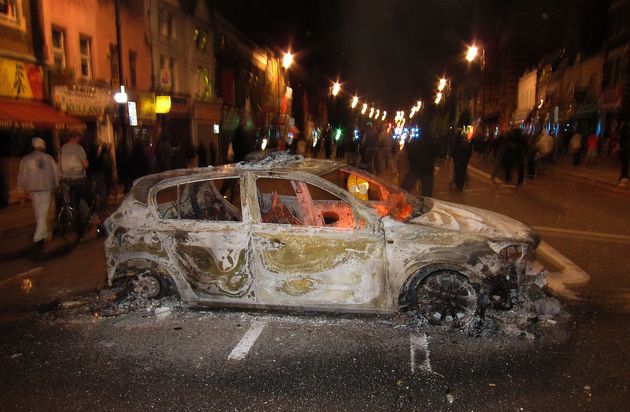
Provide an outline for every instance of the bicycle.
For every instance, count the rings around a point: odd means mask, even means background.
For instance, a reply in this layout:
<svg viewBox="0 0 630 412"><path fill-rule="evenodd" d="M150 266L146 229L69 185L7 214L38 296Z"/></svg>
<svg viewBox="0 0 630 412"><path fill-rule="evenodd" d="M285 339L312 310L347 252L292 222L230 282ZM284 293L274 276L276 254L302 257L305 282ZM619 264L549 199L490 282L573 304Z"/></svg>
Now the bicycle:
<svg viewBox="0 0 630 412"><path fill-rule="evenodd" d="M73 198L71 185L66 182L61 182L57 198L57 217L55 227L55 232L61 236L68 244L73 246L82 242L86 234L93 224L93 214L97 201L93 195L89 201L85 196L76 196L78 201L76 205Z"/></svg>

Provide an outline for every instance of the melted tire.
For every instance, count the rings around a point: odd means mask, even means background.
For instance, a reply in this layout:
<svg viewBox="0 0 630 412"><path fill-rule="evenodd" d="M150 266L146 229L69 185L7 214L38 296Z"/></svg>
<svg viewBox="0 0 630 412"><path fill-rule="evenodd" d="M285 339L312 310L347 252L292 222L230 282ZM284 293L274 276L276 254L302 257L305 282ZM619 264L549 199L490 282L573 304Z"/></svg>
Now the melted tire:
<svg viewBox="0 0 630 412"><path fill-rule="evenodd" d="M149 299L158 299L164 295L166 289L164 283L158 276L151 274L141 274L133 276L128 279L126 284L128 293L136 298Z"/></svg>
<svg viewBox="0 0 630 412"><path fill-rule="evenodd" d="M415 302L419 313L432 325L456 328L464 328L474 318L478 308L478 298L476 290L467 278L458 272L450 270L442 270L432 273L425 277L418 285L415 291Z"/></svg>

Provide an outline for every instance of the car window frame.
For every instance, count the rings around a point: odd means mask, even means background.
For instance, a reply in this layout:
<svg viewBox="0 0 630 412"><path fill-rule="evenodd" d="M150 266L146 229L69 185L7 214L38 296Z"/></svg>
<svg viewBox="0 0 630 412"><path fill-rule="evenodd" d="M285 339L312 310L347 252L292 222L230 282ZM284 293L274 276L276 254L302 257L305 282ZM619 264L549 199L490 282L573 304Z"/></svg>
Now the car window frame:
<svg viewBox="0 0 630 412"><path fill-rule="evenodd" d="M362 204L351 193L314 173L294 171L275 171L265 170L263 171L252 171L251 184L255 206L250 205L250 215L253 224L312 229L323 229L339 231L346 231L365 230L365 226L368 221L373 221L375 228L381 220L380 216L367 205ZM263 223L260 207L258 203L258 190L256 182L257 178L280 178L288 180L294 180L303 181L308 184L315 186L336 196L350 205L355 216L355 224L354 228L346 228L326 226L316 226L294 225L271 223ZM365 221L365 224L361 224L361 220Z"/></svg>
<svg viewBox="0 0 630 412"><path fill-rule="evenodd" d="M244 175L237 171L228 173L204 174L203 176L189 175L161 181L152 187L149 192L147 206L153 218L160 222L176 222L192 224L241 224L245 223L248 215L245 211L245 203L243 198L246 194L247 188L244 184ZM165 218L160 216L157 203L157 194L162 190L176 186L211 180L231 179L239 179L240 191L241 213L241 221L215 220L203 220L175 218ZM178 188L177 193L178 204L180 199L180 192Z"/></svg>

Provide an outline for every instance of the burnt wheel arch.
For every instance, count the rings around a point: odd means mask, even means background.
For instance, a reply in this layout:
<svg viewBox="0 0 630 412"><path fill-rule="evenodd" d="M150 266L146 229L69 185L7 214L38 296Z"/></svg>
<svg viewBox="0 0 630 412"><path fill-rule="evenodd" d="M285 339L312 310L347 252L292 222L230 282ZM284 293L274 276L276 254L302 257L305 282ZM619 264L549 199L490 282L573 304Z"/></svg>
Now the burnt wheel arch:
<svg viewBox="0 0 630 412"><path fill-rule="evenodd" d="M157 299L165 296L178 295L176 285L169 272L162 264L148 259L132 259L117 265L114 283L121 286L125 286L127 293L141 297L132 290L134 278L137 280L145 276L149 282L149 287L151 278L153 278L159 283L159 292L150 298Z"/></svg>

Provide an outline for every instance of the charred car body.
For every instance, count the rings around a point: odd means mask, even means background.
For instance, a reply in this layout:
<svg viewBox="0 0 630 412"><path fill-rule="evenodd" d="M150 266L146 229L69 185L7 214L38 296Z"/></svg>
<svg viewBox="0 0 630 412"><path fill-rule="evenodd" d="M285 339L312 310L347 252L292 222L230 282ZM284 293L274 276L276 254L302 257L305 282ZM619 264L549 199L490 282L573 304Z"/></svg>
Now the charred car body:
<svg viewBox="0 0 630 412"><path fill-rule="evenodd" d="M527 257L537 246L539 239L528 227L510 218L487 211L426 198L415 197L361 170L331 160L317 160L285 155L277 155L259 161L199 169L176 170L148 176L138 180L120 207L107 221L106 257L110 284L125 281L132 292L146 298L158 297L167 292L177 293L184 302L259 307L388 312L415 308L433 324L463 326L489 305L508 308L518 299L518 291L527 287L531 280L526 275Z"/></svg>

